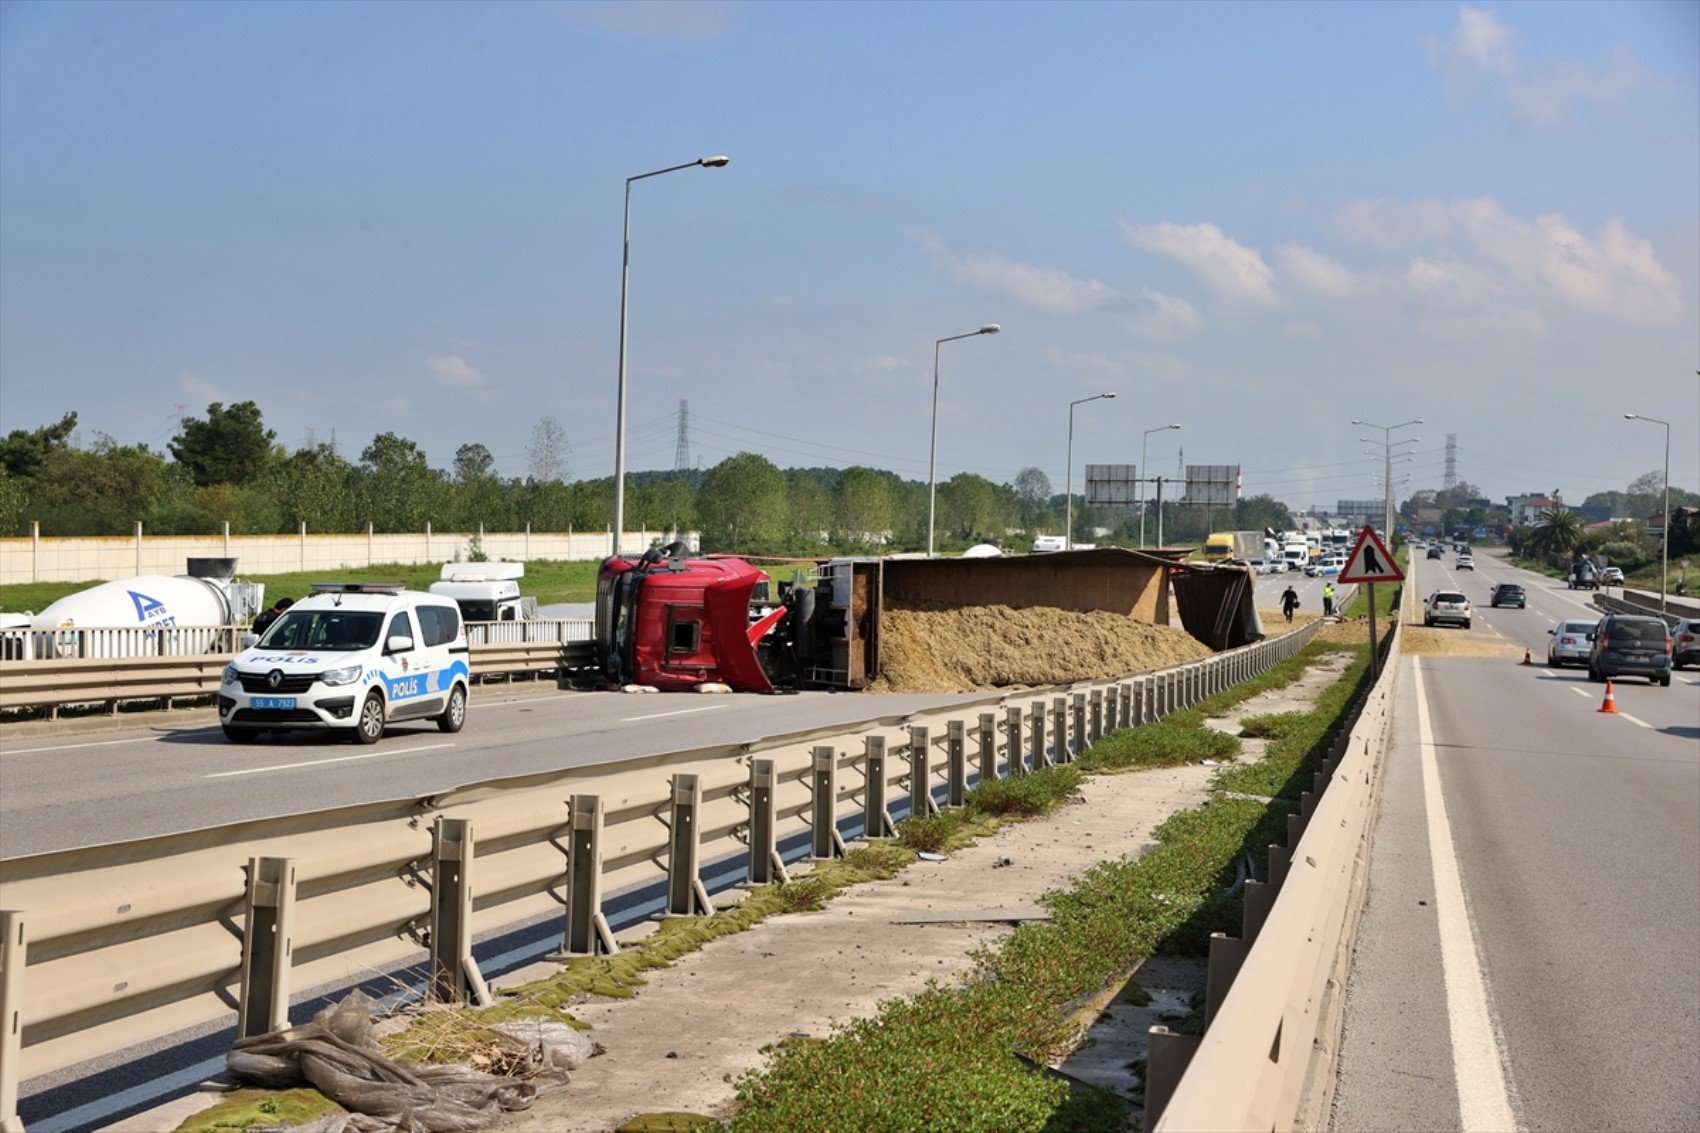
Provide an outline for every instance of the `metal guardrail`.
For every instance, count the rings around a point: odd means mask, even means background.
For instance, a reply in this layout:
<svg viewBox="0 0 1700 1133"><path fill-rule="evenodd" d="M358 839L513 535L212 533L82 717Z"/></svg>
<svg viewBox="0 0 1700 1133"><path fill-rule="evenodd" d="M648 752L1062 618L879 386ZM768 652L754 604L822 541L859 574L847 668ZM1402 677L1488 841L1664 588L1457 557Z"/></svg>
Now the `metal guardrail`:
<svg viewBox="0 0 1700 1133"><path fill-rule="evenodd" d="M0 862L0 1114L15 1123L19 1082L237 1013L239 1034L266 1030L286 1017L292 988L359 983L378 973L427 961L434 989L477 999L482 987L471 938L551 914L561 916L566 955L614 948L602 911L602 894L632 894L665 885L668 911L690 913L712 909L701 864L745 860L752 884L785 877L777 845L804 837L818 858L843 852L842 832L891 830L892 795L907 795L911 810L959 804L972 778L1019 774L1072 759L1103 732L1160 718L1294 655L1315 633L1316 624L1190 664L1116 680L1010 693L930 711L743 744L653 755L475 784L429 796L352 806Z"/></svg>
<svg viewBox="0 0 1700 1133"><path fill-rule="evenodd" d="M113 713L122 701L173 699L215 694L222 670L234 655L227 643L224 649L183 648L162 655L90 652L80 657L76 648L67 648L68 656L37 654L35 658L0 661L0 709L43 707L53 709L69 705L99 703ZM553 619L522 622L469 623L470 665L474 678L553 671L560 667L565 647L592 639L591 623L586 619ZM128 647L151 634L165 642L169 631L83 629L60 631L22 631L41 639L79 634L69 645L81 647L114 643ZM239 627L206 627L189 640L218 640L210 635L246 632Z"/></svg>
<svg viewBox="0 0 1700 1133"><path fill-rule="evenodd" d="M163 656L190 656L235 652L242 637L250 632L247 625L232 624L217 626L175 626L162 628L122 627L70 627L46 630L16 628L0 630L0 658L11 661L141 658ZM593 640L593 619L570 618L466 623L469 644L562 643Z"/></svg>
<svg viewBox="0 0 1700 1133"><path fill-rule="evenodd" d="M1153 1027L1148 1062L1146 1123L1158 1133L1189 1131L1320 1129L1332 1094L1347 976L1367 882L1371 832L1383 777L1400 649L1397 624L1387 645L1381 677L1366 696L1353 727L1334 746L1288 824L1288 847L1269 846L1269 882L1247 882L1241 938L1213 934L1210 947L1204 1035L1188 1036Z"/></svg>
<svg viewBox="0 0 1700 1133"><path fill-rule="evenodd" d="M1666 610L1661 613L1658 595L1624 589L1618 597L1613 597L1602 590L1596 592L1593 599L1595 606L1607 612L1659 617L1673 628L1680 621L1686 618L1700 617L1700 608L1691 603L1675 599L1667 599Z"/></svg>

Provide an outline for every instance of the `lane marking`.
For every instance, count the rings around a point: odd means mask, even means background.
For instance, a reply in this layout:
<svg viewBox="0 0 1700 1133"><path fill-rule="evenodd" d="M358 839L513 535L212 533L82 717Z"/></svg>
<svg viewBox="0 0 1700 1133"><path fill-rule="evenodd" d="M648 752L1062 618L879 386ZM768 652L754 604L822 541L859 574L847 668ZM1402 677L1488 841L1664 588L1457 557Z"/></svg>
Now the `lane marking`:
<svg viewBox="0 0 1700 1133"><path fill-rule="evenodd" d="M1586 690L1580 688L1572 687L1571 691L1572 691L1587 698L1591 698L1591 693Z"/></svg>
<svg viewBox="0 0 1700 1133"><path fill-rule="evenodd" d="M69 744L37 748L23 749L5 748L5 754L21 755L109 746L128 743L158 742L156 737L150 740L128 739L90 742L77 744Z"/></svg>
<svg viewBox="0 0 1700 1133"><path fill-rule="evenodd" d="M622 719L622 722L636 722L703 712L717 710L728 706L724 703L700 707L659 713Z"/></svg>
<svg viewBox="0 0 1700 1133"><path fill-rule="evenodd" d="M1622 718L1649 730L1654 729L1652 725L1630 714L1620 711L1618 713Z"/></svg>
<svg viewBox="0 0 1700 1133"><path fill-rule="evenodd" d="M389 756L450 748L457 746L451 742L398 749L387 749L355 755L221 772L203 775L204 779L242 776L282 770L288 770Z"/></svg>
<svg viewBox="0 0 1700 1133"><path fill-rule="evenodd" d="M1446 814L1420 658L1413 661L1421 765L1454 1071L1463 1130L1500 1131L1516 1129L1500 1042L1491 1017L1478 950L1467 907L1454 843Z"/></svg>

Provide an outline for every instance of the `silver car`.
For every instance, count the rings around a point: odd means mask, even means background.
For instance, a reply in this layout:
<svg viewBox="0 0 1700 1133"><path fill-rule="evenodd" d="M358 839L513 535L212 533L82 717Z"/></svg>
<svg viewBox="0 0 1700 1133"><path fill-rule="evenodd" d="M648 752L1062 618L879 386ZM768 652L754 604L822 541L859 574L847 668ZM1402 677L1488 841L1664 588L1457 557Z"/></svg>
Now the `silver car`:
<svg viewBox="0 0 1700 1133"><path fill-rule="evenodd" d="M1472 606L1464 592L1453 590L1435 590L1424 603L1423 622L1424 626L1432 626L1442 622L1453 622L1469 630L1472 620Z"/></svg>
<svg viewBox="0 0 1700 1133"><path fill-rule="evenodd" d="M1587 665L1590 652L1590 635L1596 629L1597 621L1587 620L1567 620L1547 631L1551 637L1547 657L1547 664L1551 667L1561 667L1567 664Z"/></svg>

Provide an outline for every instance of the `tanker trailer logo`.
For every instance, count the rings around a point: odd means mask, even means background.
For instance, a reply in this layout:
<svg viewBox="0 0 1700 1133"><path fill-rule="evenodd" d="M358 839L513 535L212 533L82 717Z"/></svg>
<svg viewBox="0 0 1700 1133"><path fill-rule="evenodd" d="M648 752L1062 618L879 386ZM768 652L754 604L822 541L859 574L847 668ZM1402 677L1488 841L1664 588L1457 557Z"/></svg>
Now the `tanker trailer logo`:
<svg viewBox="0 0 1700 1133"><path fill-rule="evenodd" d="M138 623L165 626L175 625L175 618L169 614L163 602L136 591L127 591L135 607Z"/></svg>

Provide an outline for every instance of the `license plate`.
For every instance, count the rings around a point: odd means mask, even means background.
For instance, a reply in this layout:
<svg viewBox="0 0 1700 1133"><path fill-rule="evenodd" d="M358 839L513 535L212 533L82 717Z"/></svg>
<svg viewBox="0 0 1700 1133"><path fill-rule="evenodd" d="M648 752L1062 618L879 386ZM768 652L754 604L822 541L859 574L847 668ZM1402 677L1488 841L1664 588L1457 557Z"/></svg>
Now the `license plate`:
<svg viewBox="0 0 1700 1133"><path fill-rule="evenodd" d="M252 707L256 709L293 709L297 707L296 697L269 697L257 696L252 699Z"/></svg>

